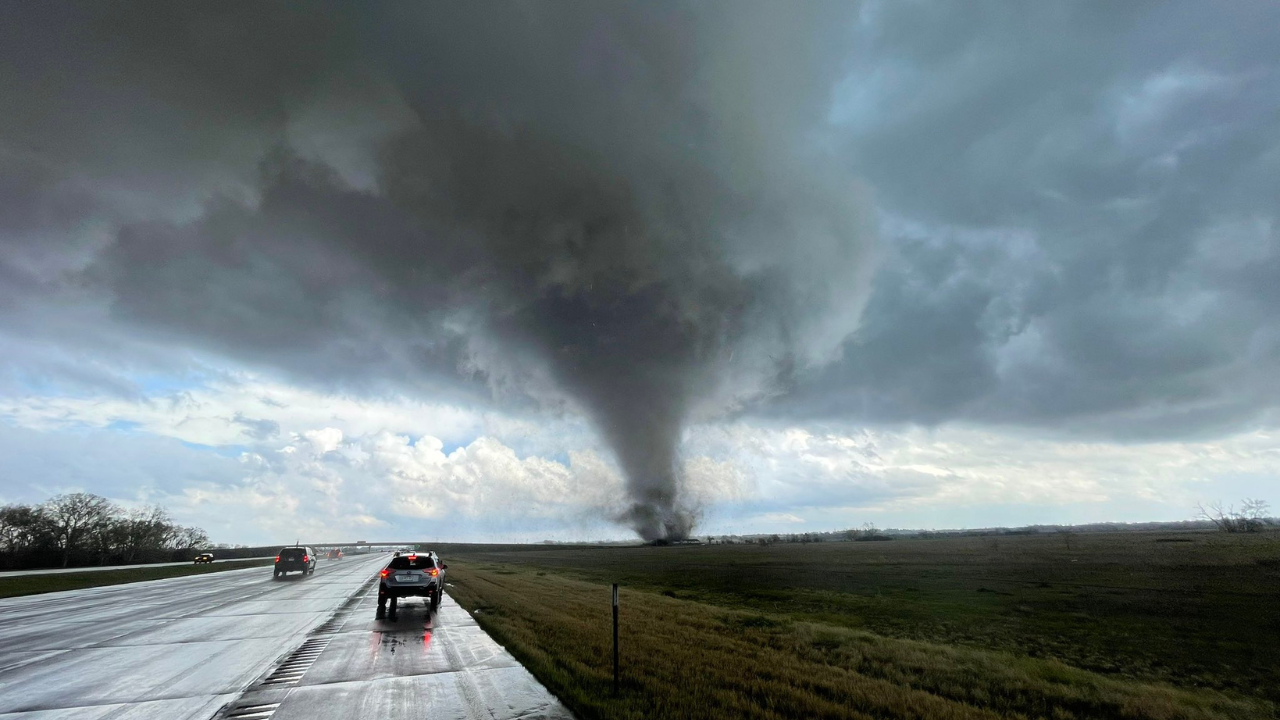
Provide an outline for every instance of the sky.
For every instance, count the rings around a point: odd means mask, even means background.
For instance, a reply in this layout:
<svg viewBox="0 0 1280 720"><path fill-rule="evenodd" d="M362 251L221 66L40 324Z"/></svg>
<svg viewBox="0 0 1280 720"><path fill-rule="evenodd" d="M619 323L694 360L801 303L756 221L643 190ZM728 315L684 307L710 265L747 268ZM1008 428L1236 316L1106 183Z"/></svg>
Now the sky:
<svg viewBox="0 0 1280 720"><path fill-rule="evenodd" d="M391 540L541 541L836 530L849 527L945 528L1191 519L1199 503L1256 497L1280 503L1280 151L1280 7L1268 2L1059 3L1025 7L996 2L737 2L330 4L4 3L0 15L0 503L36 503L58 492L91 491L128 506L155 502L224 543Z"/></svg>

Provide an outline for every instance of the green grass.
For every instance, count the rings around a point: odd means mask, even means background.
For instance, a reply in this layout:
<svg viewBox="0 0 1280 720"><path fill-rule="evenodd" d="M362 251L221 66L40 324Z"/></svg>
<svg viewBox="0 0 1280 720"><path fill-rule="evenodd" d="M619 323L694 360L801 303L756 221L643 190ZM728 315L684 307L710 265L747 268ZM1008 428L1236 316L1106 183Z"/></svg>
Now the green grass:
<svg viewBox="0 0 1280 720"><path fill-rule="evenodd" d="M210 564L154 567L117 570L41 574L9 577L0 577L0 598L21 596L62 591L216 572L269 565L274 562L271 558L257 560L233 561Z"/></svg>
<svg viewBox="0 0 1280 720"><path fill-rule="evenodd" d="M1233 537L1206 533L1161 534L1119 533L1063 537L1020 536L900 540L879 543L641 548L514 546L448 546L439 548L450 564L454 596L539 676L585 718L610 717L877 717L1274 717L1280 694L1280 663L1273 649L1280 630L1280 544L1274 536ZM630 689L622 700L610 701L598 675L609 666L592 640L575 646L577 636L608 630L608 582L624 586L624 634L631 637ZM807 696L838 698L839 711L800 700ZM899 698L888 706L866 705L861 693ZM733 680L743 673L763 686ZM913 716L916 701L931 709ZM789 696L785 711L770 707ZM649 716L640 708L668 707Z"/></svg>

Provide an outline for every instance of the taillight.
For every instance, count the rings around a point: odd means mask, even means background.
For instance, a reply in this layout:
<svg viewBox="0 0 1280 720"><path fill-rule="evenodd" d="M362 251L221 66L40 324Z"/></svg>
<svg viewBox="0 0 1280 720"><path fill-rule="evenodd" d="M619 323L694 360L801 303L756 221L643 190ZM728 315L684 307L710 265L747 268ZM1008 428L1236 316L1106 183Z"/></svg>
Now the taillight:
<svg viewBox="0 0 1280 720"><path fill-rule="evenodd" d="M275 562L278 563L280 560L280 556L276 556L275 558Z"/></svg>
<svg viewBox="0 0 1280 720"><path fill-rule="evenodd" d="M438 577L439 571L437 568L431 568L429 572L432 577Z"/></svg>
<svg viewBox="0 0 1280 720"><path fill-rule="evenodd" d="M309 562L309 557L308 555L304 555L303 558L302 558L304 562Z"/></svg>
<svg viewBox="0 0 1280 720"><path fill-rule="evenodd" d="M390 573L390 569L384 569L380 571L380 575L383 579L384 578L388 577Z"/></svg>

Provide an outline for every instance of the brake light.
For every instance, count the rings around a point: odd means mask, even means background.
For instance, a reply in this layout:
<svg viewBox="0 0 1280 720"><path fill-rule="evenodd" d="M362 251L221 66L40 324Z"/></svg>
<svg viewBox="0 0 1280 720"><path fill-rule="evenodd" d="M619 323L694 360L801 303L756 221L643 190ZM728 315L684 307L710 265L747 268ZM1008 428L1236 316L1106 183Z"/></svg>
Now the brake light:
<svg viewBox="0 0 1280 720"><path fill-rule="evenodd" d="M437 568L431 568L429 572L432 577L438 577L439 571Z"/></svg>
<svg viewBox="0 0 1280 720"><path fill-rule="evenodd" d="M388 577L390 573L390 569L384 568L384 569L380 571L380 575L383 579L384 578Z"/></svg>
<svg viewBox="0 0 1280 720"><path fill-rule="evenodd" d="M303 558L303 562L309 562L309 556L304 554Z"/></svg>
<svg viewBox="0 0 1280 720"><path fill-rule="evenodd" d="M280 560L280 556L277 555L275 558L275 562L278 563Z"/></svg>

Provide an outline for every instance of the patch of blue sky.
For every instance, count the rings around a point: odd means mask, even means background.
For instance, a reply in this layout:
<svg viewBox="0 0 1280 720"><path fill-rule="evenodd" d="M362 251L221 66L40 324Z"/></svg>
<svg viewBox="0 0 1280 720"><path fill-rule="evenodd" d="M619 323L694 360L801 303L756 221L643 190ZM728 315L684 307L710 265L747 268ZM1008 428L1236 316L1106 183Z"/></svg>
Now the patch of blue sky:
<svg viewBox="0 0 1280 720"><path fill-rule="evenodd" d="M15 383L25 394L42 396L58 394L56 392L57 386L49 377L41 375L33 375L26 373L20 373L16 375Z"/></svg>
<svg viewBox="0 0 1280 720"><path fill-rule="evenodd" d="M548 453L543 455L544 458L551 461L557 462L567 467L571 464L568 451L561 450L556 452Z"/></svg>
<svg viewBox="0 0 1280 720"><path fill-rule="evenodd" d="M180 392L203 388L207 385L209 378L207 374L199 372L191 372L174 375L145 375L135 376L130 378L145 395L169 395Z"/></svg>
<svg viewBox="0 0 1280 720"><path fill-rule="evenodd" d="M122 397L136 395L136 390L129 382L111 374L86 372L76 374L20 372L14 375L13 387L17 388L22 395L44 397L88 398L100 396L104 394Z"/></svg>
<svg viewBox="0 0 1280 720"><path fill-rule="evenodd" d="M108 430L126 433L132 433L137 431L142 427L140 423L128 420L117 419L112 421L104 427Z"/></svg>
<svg viewBox="0 0 1280 720"><path fill-rule="evenodd" d="M180 441L181 445L187 448L211 453L222 457L235 458L250 450L249 446L237 444L217 446L203 444L186 441Z"/></svg>
<svg viewBox="0 0 1280 720"><path fill-rule="evenodd" d="M164 396L207 387L212 378L210 374L203 372L187 372L175 374L131 374L93 368L72 372L63 369L57 372L18 372L13 374L11 387L28 396L86 398L106 395L119 397Z"/></svg>

